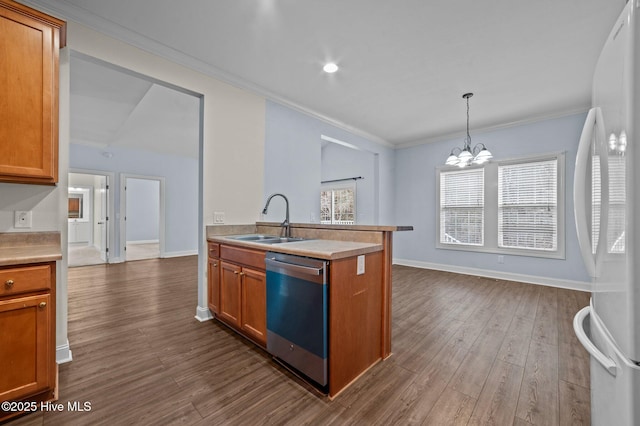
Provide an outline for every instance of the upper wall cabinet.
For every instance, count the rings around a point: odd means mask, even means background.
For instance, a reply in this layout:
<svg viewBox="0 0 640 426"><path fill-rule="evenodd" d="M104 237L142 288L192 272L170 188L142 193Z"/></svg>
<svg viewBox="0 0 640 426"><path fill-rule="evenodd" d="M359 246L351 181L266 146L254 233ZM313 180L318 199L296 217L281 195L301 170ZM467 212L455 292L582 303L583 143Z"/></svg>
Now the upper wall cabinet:
<svg viewBox="0 0 640 426"><path fill-rule="evenodd" d="M39 184L55 184L58 180L58 122L59 118L58 97L59 71L58 66L59 49L65 45L65 22L42 13L10 0L0 0L0 182L32 183Z"/></svg>

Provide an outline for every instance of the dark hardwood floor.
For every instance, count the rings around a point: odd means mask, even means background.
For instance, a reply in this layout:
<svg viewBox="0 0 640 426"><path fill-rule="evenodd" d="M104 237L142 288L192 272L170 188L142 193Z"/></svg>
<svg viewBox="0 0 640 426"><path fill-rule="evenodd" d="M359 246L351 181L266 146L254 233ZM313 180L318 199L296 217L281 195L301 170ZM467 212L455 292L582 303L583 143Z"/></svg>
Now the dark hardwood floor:
<svg viewBox="0 0 640 426"><path fill-rule="evenodd" d="M398 266L393 268L393 356L378 364L333 401L312 392L266 354L216 321L201 323L194 319L197 296L197 258L186 257L69 269L69 335L74 361L60 366L60 402L90 402L91 411L34 413L12 421L9 425L138 425L185 424L189 425L326 424L523 425L590 425L589 396L589 357L573 335L572 316L588 302L588 293Z"/></svg>

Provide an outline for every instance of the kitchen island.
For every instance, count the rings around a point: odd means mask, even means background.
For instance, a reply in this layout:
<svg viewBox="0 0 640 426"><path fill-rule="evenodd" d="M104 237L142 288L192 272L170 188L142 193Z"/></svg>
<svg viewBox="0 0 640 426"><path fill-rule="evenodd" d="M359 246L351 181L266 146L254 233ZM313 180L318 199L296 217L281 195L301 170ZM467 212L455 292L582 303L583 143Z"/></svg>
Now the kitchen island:
<svg viewBox="0 0 640 426"><path fill-rule="evenodd" d="M209 247L209 307L214 317L266 349L266 296L264 255L268 251L329 261L328 333L329 339L328 363L329 379L327 391L330 397L335 397L374 364L391 355L391 292L392 232L413 229L409 226L391 226L291 224L291 236L305 240L266 245L258 241L240 240L233 236L251 234L273 236L281 235L280 223L259 222L251 225L223 225L206 227Z"/></svg>

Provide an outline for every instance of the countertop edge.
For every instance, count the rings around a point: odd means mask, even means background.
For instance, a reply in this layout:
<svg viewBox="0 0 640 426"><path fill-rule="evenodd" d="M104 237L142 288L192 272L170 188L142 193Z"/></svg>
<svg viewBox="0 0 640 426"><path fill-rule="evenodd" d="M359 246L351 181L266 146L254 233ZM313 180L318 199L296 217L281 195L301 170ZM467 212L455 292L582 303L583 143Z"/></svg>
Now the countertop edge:
<svg viewBox="0 0 640 426"><path fill-rule="evenodd" d="M44 232L30 232L0 233L0 266L11 266L23 264L30 264L55 261L62 259L62 252L60 240L60 233L56 231L46 231Z"/></svg>
<svg viewBox="0 0 640 426"><path fill-rule="evenodd" d="M352 243L341 241L329 240L311 240L272 244L265 244L247 241L240 241L222 236L210 236L206 241L217 243L267 251L310 257L326 260L336 260L365 254L382 251L384 247L380 244L353 242ZM336 249L326 249L322 250L306 248L309 243L316 244L319 241L329 246L333 243L343 247ZM353 245L345 249L344 245Z"/></svg>
<svg viewBox="0 0 640 426"><path fill-rule="evenodd" d="M386 231L390 232L407 231L413 231L413 225L360 225L356 224L352 225L339 225L329 224L307 223L291 223L291 228L313 228L318 229L341 230L364 231ZM280 227L282 224L275 222L256 222L255 226L273 226Z"/></svg>

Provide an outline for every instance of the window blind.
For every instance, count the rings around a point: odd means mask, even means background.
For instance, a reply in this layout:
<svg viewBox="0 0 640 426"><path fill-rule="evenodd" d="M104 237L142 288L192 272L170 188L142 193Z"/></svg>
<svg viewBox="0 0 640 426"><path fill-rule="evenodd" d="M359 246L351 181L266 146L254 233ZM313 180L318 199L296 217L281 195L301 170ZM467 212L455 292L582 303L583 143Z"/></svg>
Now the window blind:
<svg viewBox="0 0 640 426"><path fill-rule="evenodd" d="M484 169L470 169L461 171L441 172L440 177L440 242L447 244L476 245L483 245L484 235Z"/></svg>
<svg viewBox="0 0 640 426"><path fill-rule="evenodd" d="M541 161L498 166L498 247L552 251L557 250L558 242L557 238L558 228L557 159Z"/></svg>
<svg viewBox="0 0 640 426"><path fill-rule="evenodd" d="M608 156L609 209L608 213L607 236L607 253L625 253L625 230L626 188L625 190L626 180L625 176L626 170L625 157L620 155Z"/></svg>

